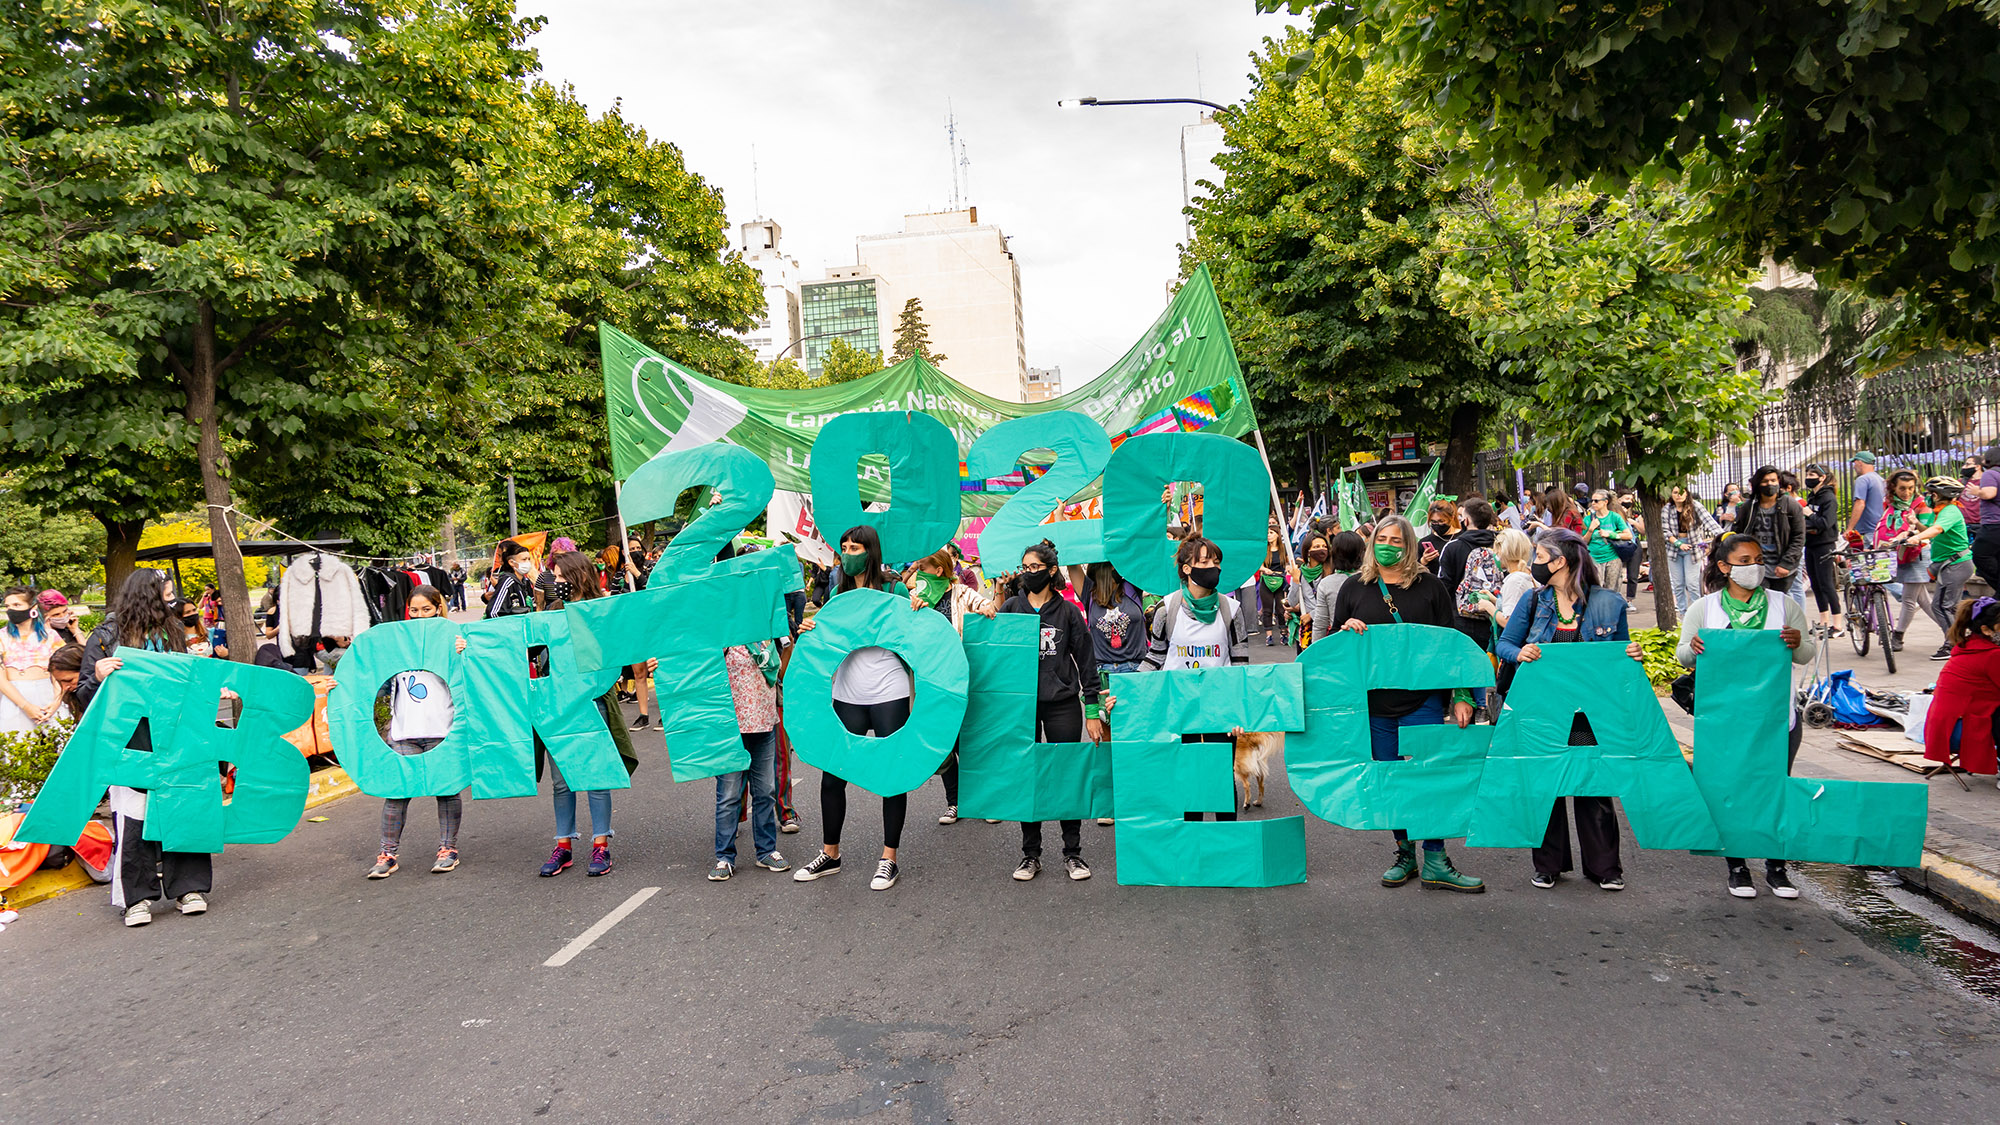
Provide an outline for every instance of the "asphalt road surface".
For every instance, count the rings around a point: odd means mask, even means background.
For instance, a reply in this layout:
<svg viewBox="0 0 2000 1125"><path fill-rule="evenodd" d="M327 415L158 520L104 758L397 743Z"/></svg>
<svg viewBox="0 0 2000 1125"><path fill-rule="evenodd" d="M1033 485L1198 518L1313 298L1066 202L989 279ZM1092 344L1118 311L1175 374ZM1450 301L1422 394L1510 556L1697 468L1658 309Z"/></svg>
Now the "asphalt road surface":
<svg viewBox="0 0 2000 1125"><path fill-rule="evenodd" d="M1525 852L1452 849L1492 889L1480 896L1375 884L1390 857L1385 833L1352 833L1307 817L1310 883L1258 892L1119 887L1110 828L1083 827L1094 879L1011 882L1019 831L1012 824L935 824L944 800L935 781L913 797L900 886L879 894L866 885L880 835L879 803L851 797L845 872L811 885L745 866L732 881L711 885L712 783L671 784L656 733L632 791L616 795L614 873L536 878L553 830L546 797L470 804L458 873L427 874L431 802L413 802L402 873L368 883L380 803L362 795L331 804L279 845L233 848L218 859L211 912L124 930L98 890L35 907L0 938L5 971L0 1121L1073 1121L1550 1121L1991 1122L2000 1118L2000 1005L1839 919L1813 887L1801 901L1730 899L1719 860L1625 848L1628 891L1614 895L1572 878L1553 891L1531 889ZM817 772L801 766L796 791L806 828L780 845L798 863L818 845ZM647 888L659 888L564 964L544 963ZM1281 783L1259 816L1303 811Z"/></svg>

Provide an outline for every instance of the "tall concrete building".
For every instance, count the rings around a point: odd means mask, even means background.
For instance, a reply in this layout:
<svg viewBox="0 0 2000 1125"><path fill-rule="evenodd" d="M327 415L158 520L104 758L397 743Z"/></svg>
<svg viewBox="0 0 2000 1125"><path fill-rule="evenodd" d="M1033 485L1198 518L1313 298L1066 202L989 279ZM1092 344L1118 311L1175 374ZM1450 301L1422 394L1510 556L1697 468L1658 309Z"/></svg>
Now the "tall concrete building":
<svg viewBox="0 0 2000 1125"><path fill-rule="evenodd" d="M802 362L809 375L818 376L824 368L826 356L836 338L843 339L852 347L886 356L892 328L885 328L880 297L881 280L859 265L831 268L826 279L801 285L801 316Z"/></svg>
<svg viewBox="0 0 2000 1125"><path fill-rule="evenodd" d="M962 210L906 216L902 233L860 236L857 240L857 267L877 280L875 295L880 318L880 337L884 350L892 350L896 321L908 297L920 298L933 352L946 356L942 368L951 377L992 397L1018 402L1027 373L1018 266L999 227L979 224L975 207Z"/></svg>
<svg viewBox="0 0 2000 1125"><path fill-rule="evenodd" d="M801 290L802 272L797 262L780 251L781 226L775 221L760 219L740 225L740 247L746 263L760 274L764 296L764 309L755 328L739 336L754 352L759 362L768 363L801 337Z"/></svg>
<svg viewBox="0 0 2000 1125"><path fill-rule="evenodd" d="M1028 368L1021 379L1020 396L1022 402L1039 402L1058 397L1063 394L1060 367L1045 368Z"/></svg>

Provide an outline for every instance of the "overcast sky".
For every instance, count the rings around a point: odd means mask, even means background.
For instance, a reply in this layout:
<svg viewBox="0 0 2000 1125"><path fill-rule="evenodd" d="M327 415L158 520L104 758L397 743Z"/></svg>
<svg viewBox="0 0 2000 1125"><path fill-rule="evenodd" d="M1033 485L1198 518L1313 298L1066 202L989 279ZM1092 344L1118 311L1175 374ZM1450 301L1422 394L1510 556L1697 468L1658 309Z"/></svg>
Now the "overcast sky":
<svg viewBox="0 0 2000 1125"><path fill-rule="evenodd" d="M523 12L548 16L548 26L535 40L547 79L570 83L595 112L622 98L626 118L682 148L690 168L724 191L732 226L762 214L782 224L784 245L811 280L854 259L855 235L899 231L903 214L947 209L953 188L945 128L949 103L972 163L964 199L1007 234L1021 268L1028 363L1062 368L1067 390L1094 376L1125 351L1162 308L1182 237L1179 130L1197 119L1198 106L1057 109L1059 97L1199 97L1228 105L1245 95L1252 52L1287 26L1283 17L1255 15L1253 0L1125 0L756 2L741 0L521 0Z"/></svg>

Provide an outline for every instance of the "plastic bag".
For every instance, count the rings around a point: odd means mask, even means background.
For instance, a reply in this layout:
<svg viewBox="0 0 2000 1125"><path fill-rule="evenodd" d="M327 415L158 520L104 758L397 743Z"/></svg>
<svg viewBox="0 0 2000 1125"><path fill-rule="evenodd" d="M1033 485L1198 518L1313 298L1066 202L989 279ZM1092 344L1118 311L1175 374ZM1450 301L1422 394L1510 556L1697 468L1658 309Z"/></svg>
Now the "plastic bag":
<svg viewBox="0 0 2000 1125"><path fill-rule="evenodd" d="M1866 698L1862 690L1852 682L1852 670L1840 670L1829 675L1826 701L1832 706L1837 722L1855 725L1879 725L1880 721L1866 706Z"/></svg>

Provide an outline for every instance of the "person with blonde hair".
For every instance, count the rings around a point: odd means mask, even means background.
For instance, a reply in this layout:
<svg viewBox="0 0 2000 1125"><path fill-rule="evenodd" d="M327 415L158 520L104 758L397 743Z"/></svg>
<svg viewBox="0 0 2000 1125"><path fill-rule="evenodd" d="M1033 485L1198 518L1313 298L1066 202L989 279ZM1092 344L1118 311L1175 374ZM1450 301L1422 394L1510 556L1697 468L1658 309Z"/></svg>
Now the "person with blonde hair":
<svg viewBox="0 0 2000 1125"><path fill-rule="evenodd" d="M1390 515L1377 522L1360 574L1340 586L1332 616L1344 631L1363 633L1372 625L1416 624L1455 629L1457 616L1454 596L1442 581L1424 569L1417 554L1418 534L1406 518ZM1469 687L1449 691L1382 688L1367 693L1372 754L1375 760L1401 759L1399 731L1405 726L1443 724L1447 716L1462 729L1473 720L1474 706ZM1397 887L1419 876L1423 884L1472 894L1484 891L1483 880L1458 872L1445 853L1443 840L1424 840L1421 866L1405 831L1395 829L1396 861L1380 878L1385 887Z"/></svg>

